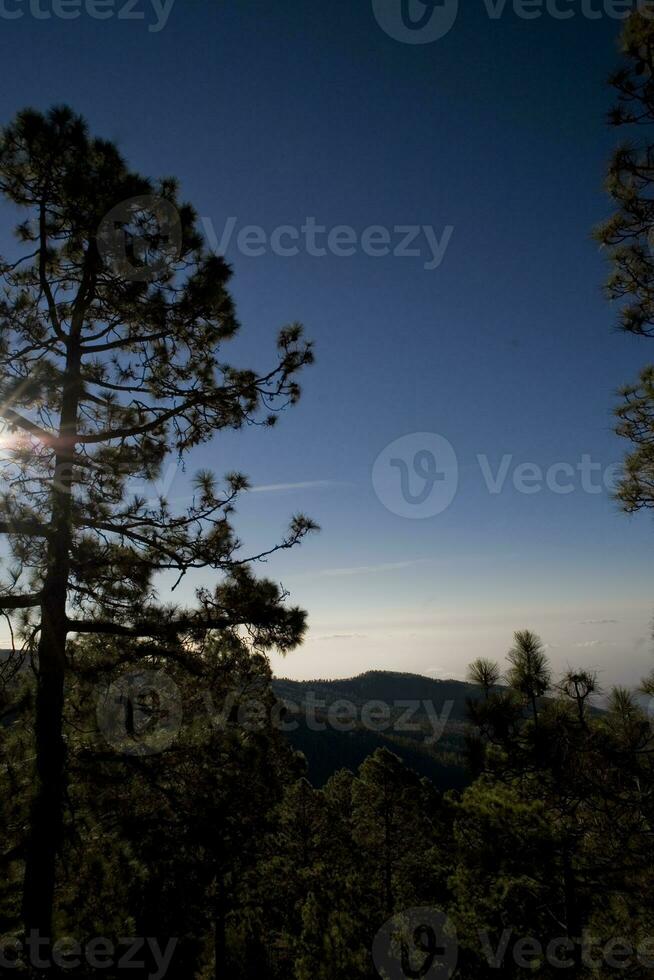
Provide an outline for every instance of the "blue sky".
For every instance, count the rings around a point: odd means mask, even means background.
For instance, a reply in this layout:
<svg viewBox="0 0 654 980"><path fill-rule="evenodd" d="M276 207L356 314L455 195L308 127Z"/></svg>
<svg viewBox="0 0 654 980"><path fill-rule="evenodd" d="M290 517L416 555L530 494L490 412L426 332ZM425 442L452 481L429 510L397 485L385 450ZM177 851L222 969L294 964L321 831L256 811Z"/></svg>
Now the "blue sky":
<svg viewBox="0 0 654 980"><path fill-rule="evenodd" d="M6 121L22 106L67 102L87 117L94 132L116 140L133 166L151 175L173 174L219 240L230 217L235 228L226 254L234 269L233 290L243 327L231 359L266 366L279 325L300 319L317 345L317 364L304 375L304 397L275 430L225 434L194 455L191 465L243 470L259 488L240 503L236 525L253 552L277 539L291 514L302 509L322 525L322 534L260 569L282 581L309 612L311 628L306 646L274 665L278 672L297 677L339 676L376 666L460 677L468 660L480 654L503 657L515 628L532 627L547 641L555 667L578 662L596 666L604 682L634 682L651 666L651 522L621 515L607 492L585 493L577 471L572 492L554 493L544 477L554 463L576 467L585 456L604 470L620 459L623 447L611 431L613 392L651 356L647 343L615 333L615 312L601 295L606 265L589 232L610 210L602 185L605 166L618 135L603 124L612 97L604 81L617 62L618 22L606 14L592 20L572 1L573 18L523 20L507 5L502 16L490 19L482 1L466 3L450 33L431 44L405 44L383 32L368 0L265 0L177 0L163 30L152 31L152 0L137 0L144 19L95 19L84 6L77 20L39 19L19 0L6 0L1 10L22 11L22 18L0 18L0 47L5 84L0 89L0 117ZM373 463L391 442L413 433L437 433L452 445L458 465L458 489L449 508L423 520L401 516L384 506L372 482ZM346 224L358 238L352 255L273 254L268 237L282 225L299 230L309 217L328 229ZM400 242L396 226L428 227L438 243L450 235L438 268L425 268L432 257L424 231L413 242L420 255L365 255L360 236L373 225L386 229L392 249ZM544 485L534 493L517 492L514 468L527 462L540 466ZM237 248L238 233L248 224L262 227L269 242L258 257ZM495 474L504 456L507 476L500 493L490 493L484 475ZM171 498L184 498L187 478L169 473Z"/></svg>

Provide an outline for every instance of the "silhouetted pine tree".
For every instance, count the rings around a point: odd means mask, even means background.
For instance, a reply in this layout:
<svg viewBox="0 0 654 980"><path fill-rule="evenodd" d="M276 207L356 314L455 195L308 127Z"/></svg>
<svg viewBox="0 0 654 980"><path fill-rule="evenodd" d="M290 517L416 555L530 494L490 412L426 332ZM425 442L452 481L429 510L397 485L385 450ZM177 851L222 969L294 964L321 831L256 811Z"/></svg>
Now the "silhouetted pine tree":
<svg viewBox="0 0 654 980"><path fill-rule="evenodd" d="M312 360L298 324L281 330L276 361L265 370L237 369L226 360L225 346L239 328L227 286L231 271L222 259L205 252L192 207L179 201L175 180L151 181L130 170L114 145L89 136L84 121L67 108L55 108L46 115L30 110L21 112L0 138L0 190L24 215L17 229L21 252L2 262L3 293L0 303L1 420L16 442L2 464L11 488L0 497L0 527L13 554L0 597L2 612L22 612L22 640L35 651L38 676L36 707L36 787L32 806L24 888L24 927L51 936L56 856L61 846L65 748L62 728L66 676L72 668L66 645L70 636L95 635L142 638L164 651L198 648L206 631L249 629L256 641L288 650L301 639L304 613L286 607L275 583L254 580L228 520L235 501L248 484L242 475L229 473L222 488L207 471L197 475L192 503L177 514L165 498L152 503L138 495L127 497L126 480L156 478L170 452L181 458L221 430L272 419L271 411L298 399L297 371ZM218 584L199 590L193 608L159 605L154 578L161 571L183 574L201 568L215 570ZM310 521L298 515L279 547L292 547L313 527Z"/></svg>

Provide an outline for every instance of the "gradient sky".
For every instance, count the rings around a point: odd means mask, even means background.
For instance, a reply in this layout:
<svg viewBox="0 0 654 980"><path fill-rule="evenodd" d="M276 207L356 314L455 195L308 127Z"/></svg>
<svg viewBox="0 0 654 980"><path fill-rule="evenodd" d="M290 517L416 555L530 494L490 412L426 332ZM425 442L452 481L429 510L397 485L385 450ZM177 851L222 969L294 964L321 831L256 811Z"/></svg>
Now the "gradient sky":
<svg viewBox="0 0 654 980"><path fill-rule="evenodd" d="M310 634L303 648L274 664L277 672L296 677L340 676L375 667L458 677L477 654L504 657L514 629L529 627L541 633L557 668L580 663L598 668L602 682L634 682L651 667L651 520L621 515L608 493L554 492L518 493L512 485L513 466L523 463L577 465L585 454L605 469L621 458L623 447L610 429L614 391L654 354L654 347L615 332L615 312L601 295L606 265L589 232L610 210L602 185L606 161L619 135L603 122L612 98L604 80L617 63L618 22L605 16L587 20L573 1L570 20L519 19L508 4L502 17L489 19L482 0L467 0L448 36L429 44L403 44L380 29L369 0L177 0L164 30L151 32L152 0L137 0L145 20L38 19L16 0L6 0L3 10L23 10L21 18L0 20L0 118L5 122L22 106L67 102L87 117L94 132L116 140L132 165L150 175L173 174L219 238L228 219L272 231L281 225L301 226L309 216L326 227L416 225L454 229L440 267L426 270L428 251L417 257L354 255L244 255L231 243L227 251L243 332L230 356L244 364L268 365L279 325L301 319L317 345L317 363L304 377L304 398L273 430L227 433L194 455L190 465L245 471L257 488L238 505L237 528L253 553L276 541L292 512L305 511L322 525L322 533L260 569L283 583L310 614ZM452 443L459 465L459 489L447 510L425 520L398 516L380 502L370 477L374 461L390 442L414 432L438 433ZM506 453L512 458L503 491L490 494L477 458L483 453L493 474ZM170 471L164 480L172 498L184 499L188 478Z"/></svg>

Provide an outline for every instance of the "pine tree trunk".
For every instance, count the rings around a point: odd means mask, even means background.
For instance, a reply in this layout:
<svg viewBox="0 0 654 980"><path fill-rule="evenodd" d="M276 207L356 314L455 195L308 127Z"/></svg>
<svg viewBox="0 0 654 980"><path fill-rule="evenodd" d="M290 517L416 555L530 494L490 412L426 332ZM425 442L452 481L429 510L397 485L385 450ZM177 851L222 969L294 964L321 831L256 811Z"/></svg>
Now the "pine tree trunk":
<svg viewBox="0 0 654 980"><path fill-rule="evenodd" d="M23 914L26 932L37 931L41 937L52 938L52 915L54 900L56 858L61 842L63 819L64 766L65 751L62 736L63 702L64 692L65 621L62 628L54 609L47 611L43 606L43 625L38 653L38 685L36 705L36 756L37 784L31 810L30 835L25 872L23 899Z"/></svg>
<svg viewBox="0 0 654 980"><path fill-rule="evenodd" d="M79 336L81 327L78 319L73 337L68 341L66 367L64 374L59 431L60 444L55 459L50 530L47 555L47 567L42 592L35 727L36 785L31 810L23 893L23 916L26 933L37 931L40 937L51 939L55 888L56 862L62 839L65 774L65 747L63 737L64 690L66 668L67 602L72 534L72 503L74 444L66 440L76 432L79 398L81 389Z"/></svg>
<svg viewBox="0 0 654 980"><path fill-rule="evenodd" d="M63 739L63 719L66 660L65 655L67 629L66 604L69 558L69 526L65 521L59 534L51 539L49 568L43 590L41 635L38 650L38 673L35 726L35 745L37 781L32 805L23 894L23 914L26 931L36 930L42 938L52 938L52 917L54 901L56 860L62 839L65 766L65 747ZM56 516L61 521L64 516L58 506Z"/></svg>
<svg viewBox="0 0 654 980"><path fill-rule="evenodd" d="M224 897L221 884L217 880L216 885L218 893L217 899L214 905L214 960L215 980L227 980L227 960L226 937L226 914Z"/></svg>

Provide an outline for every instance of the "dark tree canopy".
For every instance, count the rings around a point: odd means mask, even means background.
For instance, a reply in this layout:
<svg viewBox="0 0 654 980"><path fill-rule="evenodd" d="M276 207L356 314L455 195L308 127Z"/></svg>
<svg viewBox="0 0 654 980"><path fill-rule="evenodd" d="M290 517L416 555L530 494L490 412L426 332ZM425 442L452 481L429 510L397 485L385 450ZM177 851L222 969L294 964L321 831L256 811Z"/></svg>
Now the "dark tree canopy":
<svg viewBox="0 0 654 980"><path fill-rule="evenodd" d="M654 338L654 21L648 13L634 12L626 22L622 37L624 64L610 79L617 94L617 103L609 115L610 124L620 128L626 127L628 138L615 152L608 171L607 188L616 210L596 231L596 238L608 251L612 269L607 285L608 297L619 304L618 324L623 331L644 338ZM621 401L616 410L618 434L629 440L633 448L626 456L623 476L616 495L627 512L654 507L654 366L647 365L636 382L625 384L620 390Z"/></svg>

